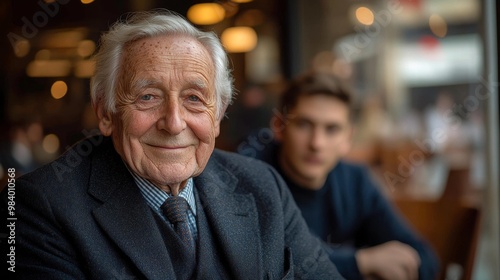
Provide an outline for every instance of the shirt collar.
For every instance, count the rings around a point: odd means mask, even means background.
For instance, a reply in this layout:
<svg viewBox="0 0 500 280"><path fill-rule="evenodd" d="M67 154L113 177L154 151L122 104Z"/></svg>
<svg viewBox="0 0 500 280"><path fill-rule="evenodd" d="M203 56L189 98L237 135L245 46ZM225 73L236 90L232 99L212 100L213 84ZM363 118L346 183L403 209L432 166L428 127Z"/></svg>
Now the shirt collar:
<svg viewBox="0 0 500 280"><path fill-rule="evenodd" d="M162 213L160 208L167 198L173 195L171 195L162 190L157 187L147 179L141 177L129 169L126 163L127 168L133 177L135 182L139 188L142 195L150 207L151 207L156 211ZM179 194L179 196L183 197L188 203L191 210L194 215L196 215L196 206L194 196L194 183L192 178L189 178L185 186Z"/></svg>

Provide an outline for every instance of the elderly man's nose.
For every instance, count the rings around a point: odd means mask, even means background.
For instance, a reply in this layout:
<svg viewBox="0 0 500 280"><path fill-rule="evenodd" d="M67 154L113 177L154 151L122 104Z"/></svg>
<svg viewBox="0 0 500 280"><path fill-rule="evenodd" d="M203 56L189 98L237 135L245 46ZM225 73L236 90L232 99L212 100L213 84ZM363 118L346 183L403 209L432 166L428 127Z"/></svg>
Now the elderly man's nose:
<svg viewBox="0 0 500 280"><path fill-rule="evenodd" d="M181 107L177 101L168 101L166 105L158 122L158 129L167 131L170 134L178 134L185 129L186 125Z"/></svg>

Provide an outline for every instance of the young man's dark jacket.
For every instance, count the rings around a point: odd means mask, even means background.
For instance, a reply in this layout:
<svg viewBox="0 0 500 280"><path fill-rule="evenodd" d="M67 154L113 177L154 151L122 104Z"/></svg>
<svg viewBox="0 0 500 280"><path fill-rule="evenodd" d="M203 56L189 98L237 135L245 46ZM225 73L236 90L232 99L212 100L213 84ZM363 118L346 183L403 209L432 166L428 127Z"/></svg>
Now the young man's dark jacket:
<svg viewBox="0 0 500 280"><path fill-rule="evenodd" d="M367 169L359 165L340 161L329 174L323 187L316 191L308 190L297 185L284 174L278 163L279 144L273 142L266 145L264 149L260 146L251 150L243 148L240 153L260 159L275 167L285 180L311 231L324 241L324 246L341 274L348 279L362 279L356 263L355 254L357 249L381 244L392 240L396 240L407 244L418 251L421 261L419 272L419 279L431 280L436 278L438 271L438 260L430 246L409 228L407 224L393 208L373 181Z"/></svg>

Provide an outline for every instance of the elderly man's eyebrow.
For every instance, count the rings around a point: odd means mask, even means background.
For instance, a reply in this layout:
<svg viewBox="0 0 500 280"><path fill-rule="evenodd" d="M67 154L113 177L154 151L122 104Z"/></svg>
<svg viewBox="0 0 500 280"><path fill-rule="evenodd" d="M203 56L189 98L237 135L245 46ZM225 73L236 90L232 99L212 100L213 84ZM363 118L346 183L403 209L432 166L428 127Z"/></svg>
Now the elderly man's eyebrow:
<svg viewBox="0 0 500 280"><path fill-rule="evenodd" d="M140 90L145 88L156 87L168 88L168 86L163 85L161 81L157 80L145 79L139 79L135 81L134 81L132 85L132 88L136 90ZM201 90L208 88L208 86L206 82L200 79L194 79L196 80L188 81L187 85L190 87L195 88Z"/></svg>
<svg viewBox="0 0 500 280"><path fill-rule="evenodd" d="M139 79L134 82L132 86L135 89L140 89L149 87L153 86L157 86L162 83L158 82L160 81L144 79Z"/></svg>
<svg viewBox="0 0 500 280"><path fill-rule="evenodd" d="M199 79L195 80L194 80L189 83L190 86L195 87L200 89L204 89L207 88L207 84L203 81Z"/></svg>

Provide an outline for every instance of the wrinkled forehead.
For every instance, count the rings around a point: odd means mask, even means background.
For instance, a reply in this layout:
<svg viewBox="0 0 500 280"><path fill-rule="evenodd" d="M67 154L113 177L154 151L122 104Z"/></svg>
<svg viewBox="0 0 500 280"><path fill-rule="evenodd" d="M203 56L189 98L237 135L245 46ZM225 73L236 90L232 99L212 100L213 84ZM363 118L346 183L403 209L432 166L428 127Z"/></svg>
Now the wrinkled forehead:
<svg viewBox="0 0 500 280"><path fill-rule="evenodd" d="M206 48L198 40L188 35L174 34L143 38L129 42L124 47L121 64L125 71L133 70L139 65L151 70L162 65L158 63L161 58L167 58L168 61L180 61L193 60L207 71L210 76L214 73L214 68L210 54Z"/></svg>
<svg viewBox="0 0 500 280"><path fill-rule="evenodd" d="M197 40L189 35L179 34L171 34L167 35L161 35L152 37L148 37L129 42L125 46L125 51L130 54L141 53L147 53L160 55L177 54L187 54L195 56L203 56L208 55L207 49Z"/></svg>

